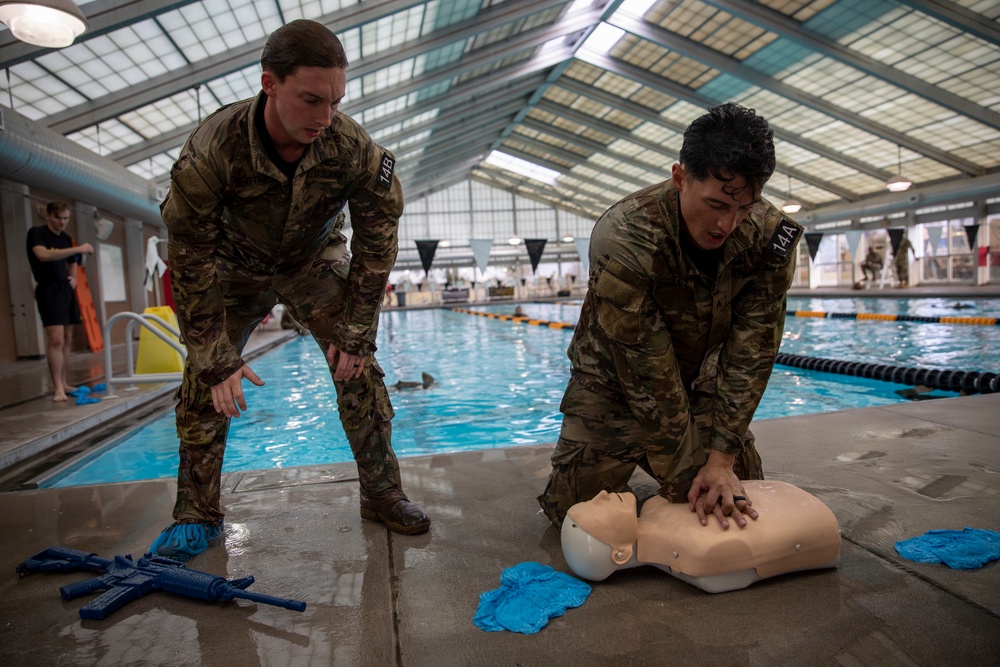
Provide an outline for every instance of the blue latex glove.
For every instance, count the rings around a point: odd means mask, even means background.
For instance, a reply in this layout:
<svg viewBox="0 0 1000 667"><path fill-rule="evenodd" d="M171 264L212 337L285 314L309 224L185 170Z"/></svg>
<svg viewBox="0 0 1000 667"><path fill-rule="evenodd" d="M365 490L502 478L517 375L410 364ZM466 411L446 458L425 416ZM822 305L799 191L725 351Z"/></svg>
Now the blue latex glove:
<svg viewBox="0 0 1000 667"><path fill-rule="evenodd" d="M988 562L1000 559L1000 532L966 527L964 531L948 530L932 530L920 536L895 543L895 549L900 556L913 561L925 563L943 563L954 569L978 569Z"/></svg>
<svg viewBox="0 0 1000 667"><path fill-rule="evenodd" d="M219 537L224 529L224 525L216 526L204 524L179 524L175 523L165 529L155 540L149 550L153 554L182 562L186 561L207 549L211 541Z"/></svg>
<svg viewBox="0 0 1000 667"><path fill-rule="evenodd" d="M84 385L66 393L69 394L68 395L79 398L86 396L90 394L90 388Z"/></svg>
<svg viewBox="0 0 1000 667"><path fill-rule="evenodd" d="M91 392L95 393L106 392L106 383L98 383L91 388Z"/></svg>
<svg viewBox="0 0 1000 667"><path fill-rule="evenodd" d="M591 586L573 577L536 562L525 562L503 570L500 578L501 588L483 593L480 597L480 603L473 620L474 624L482 630L491 632L506 630L528 634L536 633L548 623L549 619L560 616L568 609L582 605L590 594Z"/></svg>
<svg viewBox="0 0 1000 667"><path fill-rule="evenodd" d="M90 404L99 403L101 399L100 398L84 395L80 395L77 399L75 403L77 405L83 405Z"/></svg>

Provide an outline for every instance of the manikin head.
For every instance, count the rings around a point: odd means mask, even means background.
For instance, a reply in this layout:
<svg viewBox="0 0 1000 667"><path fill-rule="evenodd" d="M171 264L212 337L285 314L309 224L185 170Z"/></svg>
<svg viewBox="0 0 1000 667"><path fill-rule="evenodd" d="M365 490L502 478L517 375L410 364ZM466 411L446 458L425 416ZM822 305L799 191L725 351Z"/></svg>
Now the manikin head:
<svg viewBox="0 0 1000 667"><path fill-rule="evenodd" d="M561 530L561 538L564 556L574 573L584 578L595 581L603 580L616 570L626 566L638 564L635 558L635 545L639 532L635 496L630 493L619 493L611 494L602 490L594 499L573 505L568 511Z"/></svg>
<svg viewBox="0 0 1000 667"><path fill-rule="evenodd" d="M752 110L733 103L727 103L713 108L697 119L686 129L678 163L672 167L672 181L679 194L682 233L701 250L719 249L759 199L764 185L774 172L775 160L772 132L767 122Z"/></svg>

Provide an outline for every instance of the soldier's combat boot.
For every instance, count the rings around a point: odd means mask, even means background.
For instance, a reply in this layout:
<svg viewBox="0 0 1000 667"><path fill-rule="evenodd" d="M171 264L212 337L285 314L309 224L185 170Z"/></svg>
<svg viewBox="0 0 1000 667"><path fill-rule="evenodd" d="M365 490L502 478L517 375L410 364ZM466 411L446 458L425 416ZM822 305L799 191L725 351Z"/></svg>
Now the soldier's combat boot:
<svg viewBox="0 0 1000 667"><path fill-rule="evenodd" d="M395 490L380 496L370 495L361 490L361 508L360 512L363 519L382 522L395 532L407 535L417 535L428 531L431 523L430 519L420 507L410 502L401 490Z"/></svg>

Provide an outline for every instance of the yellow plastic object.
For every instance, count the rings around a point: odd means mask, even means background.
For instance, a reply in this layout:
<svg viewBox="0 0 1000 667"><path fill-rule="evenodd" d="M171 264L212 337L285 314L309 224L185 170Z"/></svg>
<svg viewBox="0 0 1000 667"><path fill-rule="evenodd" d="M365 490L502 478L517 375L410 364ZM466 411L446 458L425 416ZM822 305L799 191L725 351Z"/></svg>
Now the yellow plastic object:
<svg viewBox="0 0 1000 667"><path fill-rule="evenodd" d="M149 330L143 326L140 334L136 374L157 374L183 371L183 360L181 354ZM156 315L174 327L178 327L177 317L169 306L147 307L142 313ZM150 321L151 325L156 327L167 336L178 342L178 338L155 321Z"/></svg>

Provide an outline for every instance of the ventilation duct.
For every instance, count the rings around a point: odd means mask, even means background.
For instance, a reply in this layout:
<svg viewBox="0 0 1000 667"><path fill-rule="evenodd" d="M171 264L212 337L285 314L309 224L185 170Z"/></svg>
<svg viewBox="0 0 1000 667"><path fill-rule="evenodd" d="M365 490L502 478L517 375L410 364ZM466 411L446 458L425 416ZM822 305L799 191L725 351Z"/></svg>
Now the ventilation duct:
<svg viewBox="0 0 1000 667"><path fill-rule="evenodd" d="M56 193L62 198L88 204L154 225L163 227L155 184L131 172L119 164L90 151L50 129L17 113L7 107L0 106L0 172L6 178L28 186Z"/></svg>

